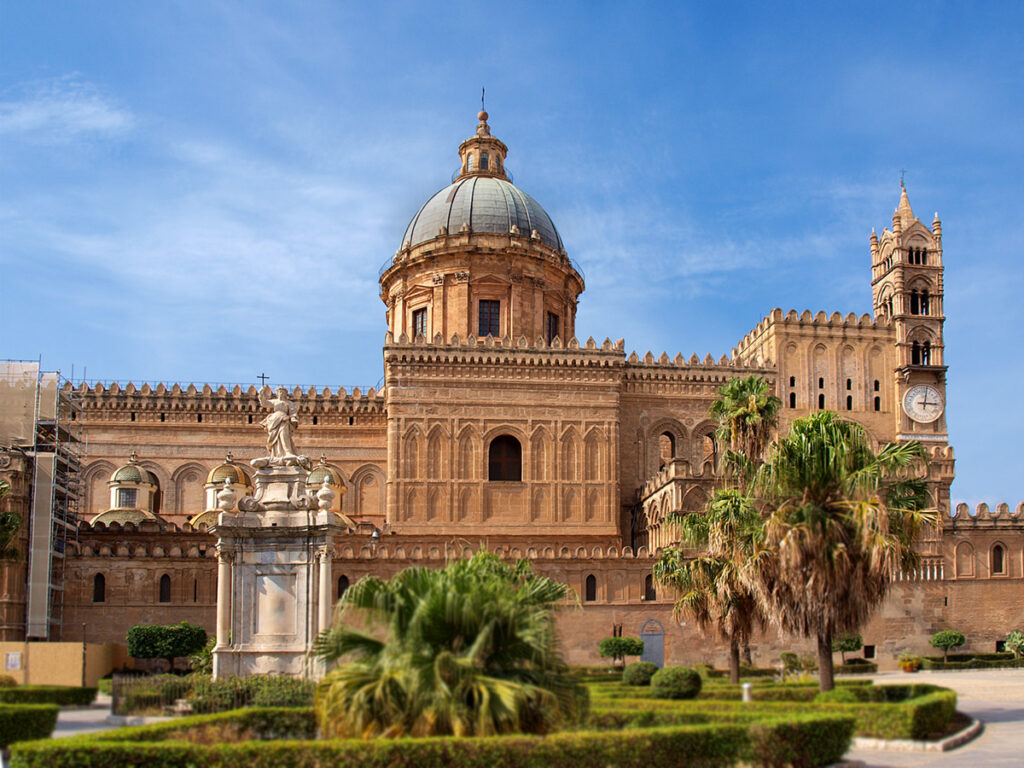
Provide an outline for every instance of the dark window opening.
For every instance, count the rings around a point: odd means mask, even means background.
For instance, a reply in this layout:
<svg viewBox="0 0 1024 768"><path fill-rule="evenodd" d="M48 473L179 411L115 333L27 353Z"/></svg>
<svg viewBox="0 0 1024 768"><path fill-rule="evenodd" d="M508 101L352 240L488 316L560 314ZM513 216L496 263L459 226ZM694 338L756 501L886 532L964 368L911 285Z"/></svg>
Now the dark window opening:
<svg viewBox="0 0 1024 768"><path fill-rule="evenodd" d="M920 300L920 314L925 315L929 315L929 292L926 290L924 290L921 295Z"/></svg>
<svg viewBox="0 0 1024 768"><path fill-rule="evenodd" d="M825 394L819 394L818 399L818 409L821 410L825 408Z"/></svg>
<svg viewBox="0 0 1024 768"><path fill-rule="evenodd" d="M920 297L917 290L913 290L910 295L910 312L912 315L916 315L920 314Z"/></svg>
<svg viewBox="0 0 1024 768"><path fill-rule="evenodd" d="M880 391L880 384L879 380L874 380L873 385L873 390L876 392Z"/></svg>
<svg viewBox="0 0 1024 768"><path fill-rule="evenodd" d="M944 599L944 607L948 607L948 596L944 596L943 601Z"/></svg>
<svg viewBox="0 0 1024 768"><path fill-rule="evenodd" d="M818 382L818 386L819 390L824 388L824 379L823 377L819 377Z"/></svg>
<svg viewBox="0 0 1024 768"><path fill-rule="evenodd" d="M135 412L131 412L130 415L130 420L131 422L135 422L136 420L136 414Z"/></svg>
<svg viewBox="0 0 1024 768"><path fill-rule="evenodd" d="M930 365L930 358L931 346L929 341L925 341L922 346L921 353L921 365Z"/></svg>
<svg viewBox="0 0 1024 768"><path fill-rule="evenodd" d="M487 152L482 152L480 155L480 170L489 170L489 156Z"/></svg>
<svg viewBox="0 0 1024 768"><path fill-rule="evenodd" d="M117 493L117 508L122 509L131 509L137 507L137 499L138 493L137 489L120 488Z"/></svg>
<svg viewBox="0 0 1024 768"><path fill-rule="evenodd" d="M170 577L167 573L161 576L159 584L159 603L167 603L171 602L171 582Z"/></svg>
<svg viewBox="0 0 1024 768"><path fill-rule="evenodd" d="M644 601L655 601L657 598L652 575L648 574L645 578L644 587Z"/></svg>
<svg viewBox="0 0 1024 768"><path fill-rule="evenodd" d="M921 264L926 266L927 262L927 249L922 249L921 254Z"/></svg>
<svg viewBox="0 0 1024 768"><path fill-rule="evenodd" d="M507 435L502 435L495 438L489 446L488 459L488 480L494 482L520 482L522 477L522 450L519 441L514 437Z"/></svg>
<svg viewBox="0 0 1024 768"><path fill-rule="evenodd" d="M340 575L338 579L338 600L342 597L350 585L348 577L344 575Z"/></svg>
<svg viewBox="0 0 1024 768"><path fill-rule="evenodd" d="M426 308L413 310L412 316L413 334L414 338L421 335L426 337L427 331L427 312Z"/></svg>
<svg viewBox="0 0 1024 768"><path fill-rule="evenodd" d="M483 336L499 336L500 322L500 300L479 300L478 325L478 335Z"/></svg>
<svg viewBox="0 0 1024 768"><path fill-rule="evenodd" d="M992 572L995 574L1005 574L1005 549L1000 545L996 545L992 550Z"/></svg>
<svg viewBox="0 0 1024 768"><path fill-rule="evenodd" d="M560 333L559 327L560 323L560 316L551 312L546 312L546 339L549 344L557 337L559 337Z"/></svg>
<svg viewBox="0 0 1024 768"><path fill-rule="evenodd" d="M852 389L852 379L848 378L846 380L846 388L848 391Z"/></svg>
<svg viewBox="0 0 1024 768"><path fill-rule="evenodd" d="M348 423L350 426L354 425L354 417L350 416L348 420Z"/></svg>
<svg viewBox="0 0 1024 768"><path fill-rule="evenodd" d="M918 341L914 341L912 344L911 365L921 365L921 349L920 345Z"/></svg>
<svg viewBox="0 0 1024 768"><path fill-rule="evenodd" d="M1002 653L1006 652L1005 644L1005 640L999 640L995 642L995 653Z"/></svg>
<svg viewBox="0 0 1024 768"><path fill-rule="evenodd" d="M866 659L874 659L876 654L876 647L873 645L863 645L863 657Z"/></svg>
<svg viewBox="0 0 1024 768"><path fill-rule="evenodd" d="M585 585L585 602L591 602L596 601L597 583L596 578L593 574L586 576Z"/></svg>
<svg viewBox="0 0 1024 768"><path fill-rule="evenodd" d="M250 414L248 416L248 423L251 424L253 423L253 416L254 415Z"/></svg>
<svg viewBox="0 0 1024 768"><path fill-rule="evenodd" d="M193 601L194 603L198 602L198 580L194 578L193 585Z"/></svg>
<svg viewBox="0 0 1024 768"><path fill-rule="evenodd" d="M202 422L202 414L197 414L197 422L200 423Z"/></svg>
<svg viewBox="0 0 1024 768"><path fill-rule="evenodd" d="M789 381L789 383L790 387L794 387L796 383L796 379L795 376L790 376Z"/></svg>
<svg viewBox="0 0 1024 768"><path fill-rule="evenodd" d="M876 396L875 395L873 405L874 411L880 411L880 397Z"/></svg>
<svg viewBox="0 0 1024 768"><path fill-rule="evenodd" d="M98 573L94 575L93 592L93 596L92 601L95 603L101 603L105 602L105 578L103 574Z"/></svg>
<svg viewBox="0 0 1024 768"><path fill-rule="evenodd" d="M846 398L846 410L849 410L848 411L853 409L853 400L852 396L848 395Z"/></svg>
<svg viewBox="0 0 1024 768"><path fill-rule="evenodd" d="M165 422L165 415L166 414L162 413L160 415L160 422Z"/></svg>
<svg viewBox="0 0 1024 768"><path fill-rule="evenodd" d="M312 425L314 425L314 426L318 424L318 418L315 414L312 418Z"/></svg>
<svg viewBox="0 0 1024 768"><path fill-rule="evenodd" d="M789 395L789 406L791 409L796 408L796 393L792 392Z"/></svg>

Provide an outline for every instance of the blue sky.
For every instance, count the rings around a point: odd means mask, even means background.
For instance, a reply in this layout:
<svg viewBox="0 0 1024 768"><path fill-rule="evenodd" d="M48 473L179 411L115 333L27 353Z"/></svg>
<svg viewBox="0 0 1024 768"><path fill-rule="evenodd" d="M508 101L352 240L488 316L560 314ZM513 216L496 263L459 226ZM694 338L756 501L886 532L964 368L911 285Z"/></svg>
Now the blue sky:
<svg viewBox="0 0 1024 768"><path fill-rule="evenodd" d="M368 386L380 381L384 315L375 279L419 205L451 178L459 142L472 133L483 84L493 132L510 146L508 165L519 185L546 207L588 280L576 324L581 337L625 337L628 350L721 356L772 307L863 313L871 310L868 235L890 224L902 168L915 211L927 224L936 210L943 220L949 424L958 459L954 499L1016 502L1024 497L1020 333L1024 323L1024 11L1019 4L717 3L272 3L268 2L24 3L1 0L0 5L0 358L42 358L44 367L106 380L251 382L264 370L274 383Z"/></svg>

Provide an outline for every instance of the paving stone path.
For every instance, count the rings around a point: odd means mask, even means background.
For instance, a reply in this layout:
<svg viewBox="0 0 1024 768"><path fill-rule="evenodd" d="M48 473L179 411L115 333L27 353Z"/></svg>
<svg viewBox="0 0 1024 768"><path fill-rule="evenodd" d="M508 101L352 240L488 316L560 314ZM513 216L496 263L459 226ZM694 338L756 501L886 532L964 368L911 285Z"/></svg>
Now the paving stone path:
<svg viewBox="0 0 1024 768"><path fill-rule="evenodd" d="M904 682L911 679L915 682L936 684L956 690L958 697L958 710L985 722L985 731L981 736L963 746L945 753L901 752L874 750L851 750L847 755L848 759L862 761L867 768L1008 768L1022 768L1024 764L1024 670L1017 669L946 672L922 672L912 675L901 673L885 673L873 676L877 684Z"/></svg>

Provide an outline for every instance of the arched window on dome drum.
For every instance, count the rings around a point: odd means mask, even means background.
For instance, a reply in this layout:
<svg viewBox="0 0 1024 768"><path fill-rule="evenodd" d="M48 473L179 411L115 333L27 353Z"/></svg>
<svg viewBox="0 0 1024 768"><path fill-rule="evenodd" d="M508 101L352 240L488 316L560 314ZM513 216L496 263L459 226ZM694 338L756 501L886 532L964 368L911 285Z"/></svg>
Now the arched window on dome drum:
<svg viewBox="0 0 1024 768"><path fill-rule="evenodd" d="M427 333L427 312L426 308L421 308L413 311L412 316L413 336L414 338L420 336L426 337Z"/></svg>
<svg viewBox="0 0 1024 768"><path fill-rule="evenodd" d="M494 482L519 482L522 478L522 450L519 441L510 435L502 435L497 437L491 442L488 452L488 480Z"/></svg>
<svg viewBox="0 0 1024 768"><path fill-rule="evenodd" d="M341 598L349 587L350 583L348 577L344 575L340 575L338 579L337 589L337 599L341 599Z"/></svg>
<svg viewBox="0 0 1024 768"><path fill-rule="evenodd" d="M98 573L94 575L93 592L93 596L92 601L95 603L101 603L105 602L105 575Z"/></svg>
<svg viewBox="0 0 1024 768"><path fill-rule="evenodd" d="M560 336L560 317L556 313L548 312L546 314L546 339L548 344L551 344L555 338Z"/></svg>
<svg viewBox="0 0 1024 768"><path fill-rule="evenodd" d="M992 574L1005 574L1006 572L1005 551L1002 545L998 544L992 548Z"/></svg>
<svg viewBox="0 0 1024 768"><path fill-rule="evenodd" d="M478 315L478 336L493 336L498 337L500 334L500 300L492 300L482 299L479 302Z"/></svg>
<svg viewBox="0 0 1024 768"><path fill-rule="evenodd" d="M482 152L480 155L480 170L489 170L489 154L486 152Z"/></svg>
<svg viewBox="0 0 1024 768"><path fill-rule="evenodd" d="M596 601L596 597L597 585L596 578L593 574L586 576L585 585L585 602L591 602Z"/></svg>
<svg viewBox="0 0 1024 768"><path fill-rule="evenodd" d="M472 172L474 169L474 155L471 153L467 155L466 172Z"/></svg>
<svg viewBox="0 0 1024 768"><path fill-rule="evenodd" d="M171 582L169 574L163 574L160 579L159 586L159 603L167 603L171 602Z"/></svg>

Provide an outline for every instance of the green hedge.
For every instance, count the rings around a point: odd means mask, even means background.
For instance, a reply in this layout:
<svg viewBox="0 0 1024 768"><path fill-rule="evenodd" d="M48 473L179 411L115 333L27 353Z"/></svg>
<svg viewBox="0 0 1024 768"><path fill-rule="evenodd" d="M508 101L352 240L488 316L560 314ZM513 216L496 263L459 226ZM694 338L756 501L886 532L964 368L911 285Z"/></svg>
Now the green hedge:
<svg viewBox="0 0 1024 768"><path fill-rule="evenodd" d="M970 660L943 662L939 656L937 661L932 657L922 657L922 669L929 670L951 670L974 669L1017 668L1024 668L1024 658L1019 659L993 660L982 658L974 658Z"/></svg>
<svg viewBox="0 0 1024 768"><path fill-rule="evenodd" d="M840 761L849 748L855 725L855 718L809 714L789 717L779 720L754 722L748 727L749 759L754 765L769 766L823 766Z"/></svg>
<svg viewBox="0 0 1024 768"><path fill-rule="evenodd" d="M54 730L59 709L55 704L30 704L28 705L0 705L0 748L5 748L14 742L48 738Z"/></svg>
<svg viewBox="0 0 1024 768"><path fill-rule="evenodd" d="M719 724L655 728L643 731L558 733L543 737L518 736L462 739L450 738L374 740L215 743L205 744L182 741L155 743L116 740L122 729L101 735L19 744L12 751L12 768L121 768L128 766L159 768L199 765L209 768L301 768L326 764L340 768L389 768L397 766L424 768L545 768L549 765L586 767L612 765L628 768L677 768L683 755L689 768L724 768L738 762L746 745L745 727ZM208 722L198 735L216 737Z"/></svg>
<svg viewBox="0 0 1024 768"><path fill-rule="evenodd" d="M15 688L0 688L0 704L55 704L59 706L90 706L95 699L98 688L92 687L52 686L38 685L28 685Z"/></svg>
<svg viewBox="0 0 1024 768"><path fill-rule="evenodd" d="M878 666L876 663L867 661L856 663L837 664L834 668L834 674L861 674L876 673L878 670Z"/></svg>

